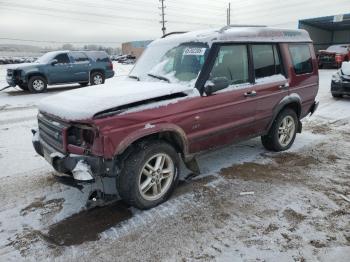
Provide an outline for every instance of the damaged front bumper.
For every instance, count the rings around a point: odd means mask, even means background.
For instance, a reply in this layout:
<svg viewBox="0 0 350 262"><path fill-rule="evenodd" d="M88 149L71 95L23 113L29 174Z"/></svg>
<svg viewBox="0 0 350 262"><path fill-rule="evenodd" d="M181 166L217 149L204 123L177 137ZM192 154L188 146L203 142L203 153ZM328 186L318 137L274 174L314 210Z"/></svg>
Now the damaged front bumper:
<svg viewBox="0 0 350 262"><path fill-rule="evenodd" d="M73 179L78 184L94 183L97 178L104 177L112 177L115 173L113 169L114 167L112 160L106 160L102 157L83 155L72 155L74 154L65 155L59 152L55 152L50 146L40 139L39 132L36 130L32 130L33 136L32 142L35 150L39 155L43 157L53 166L56 171L60 173L65 174L65 176L60 176L60 178L64 177Z"/></svg>

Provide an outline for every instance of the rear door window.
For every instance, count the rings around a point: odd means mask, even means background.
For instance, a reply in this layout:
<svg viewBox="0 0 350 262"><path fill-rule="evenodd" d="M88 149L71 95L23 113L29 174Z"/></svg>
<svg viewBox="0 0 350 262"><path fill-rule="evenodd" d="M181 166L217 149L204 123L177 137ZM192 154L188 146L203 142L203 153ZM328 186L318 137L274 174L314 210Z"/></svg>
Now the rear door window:
<svg viewBox="0 0 350 262"><path fill-rule="evenodd" d="M289 44L289 49L291 57L293 64L294 70L297 75L309 73L312 73L313 71L312 59L310 49L308 44Z"/></svg>
<svg viewBox="0 0 350 262"><path fill-rule="evenodd" d="M210 79L224 77L228 79L230 84L233 85L245 83L249 83L248 49L246 45L242 45L236 44L238 45L227 45L221 46L217 57L210 76Z"/></svg>
<svg viewBox="0 0 350 262"><path fill-rule="evenodd" d="M89 60L89 59L84 53L80 52L72 52L71 55L75 62L76 63L88 62Z"/></svg>
<svg viewBox="0 0 350 262"><path fill-rule="evenodd" d="M252 52L254 64L254 68L255 76L257 79L271 76L281 74L283 73L278 50L277 46L274 44L254 44L256 45L252 45Z"/></svg>

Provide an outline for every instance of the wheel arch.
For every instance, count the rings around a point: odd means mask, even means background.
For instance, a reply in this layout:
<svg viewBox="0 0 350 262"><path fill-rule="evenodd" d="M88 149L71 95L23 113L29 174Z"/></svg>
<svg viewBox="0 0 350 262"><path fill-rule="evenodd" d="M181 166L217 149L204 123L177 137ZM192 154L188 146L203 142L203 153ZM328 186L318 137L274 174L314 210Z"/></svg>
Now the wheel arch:
<svg viewBox="0 0 350 262"><path fill-rule="evenodd" d="M270 130L271 127L276 118L277 118L278 114L287 108L289 108L295 111L297 115L299 123L298 133L299 132L300 134L302 126L300 120L302 108L302 101L299 95L294 93L283 98L279 103L273 110L273 116L271 121L268 126L267 130Z"/></svg>
<svg viewBox="0 0 350 262"><path fill-rule="evenodd" d="M28 83L31 77L38 76L43 77L48 84L48 78L41 72L30 72L26 74L26 82Z"/></svg>
<svg viewBox="0 0 350 262"><path fill-rule="evenodd" d="M132 147L139 143L150 140L154 139L155 140L163 140L167 142L173 146L175 150L179 153L184 157L188 154L188 143L185 132L179 127L171 124L164 125L155 125L150 127L149 130L145 132L145 129L137 130L136 132L132 133L120 143L117 147L115 152L115 156L118 156L124 154L128 148Z"/></svg>

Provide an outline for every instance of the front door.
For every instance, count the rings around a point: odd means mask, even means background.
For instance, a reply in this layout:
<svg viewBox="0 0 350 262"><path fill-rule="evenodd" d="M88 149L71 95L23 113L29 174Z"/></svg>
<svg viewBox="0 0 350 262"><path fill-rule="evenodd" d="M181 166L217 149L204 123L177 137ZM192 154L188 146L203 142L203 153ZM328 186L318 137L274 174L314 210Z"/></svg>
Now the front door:
<svg viewBox="0 0 350 262"><path fill-rule="evenodd" d="M256 128L254 123L256 107L256 92L251 81L251 75L249 71L250 66L248 52L248 46L244 44L221 45L216 60L210 74L208 81L214 81L219 78L225 78L230 82L228 87L211 95L198 98L198 103L200 103L200 109L194 117L194 119L197 124L196 129L191 131L188 135L190 146L190 152L195 152L223 145L252 136L256 133Z"/></svg>
<svg viewBox="0 0 350 262"><path fill-rule="evenodd" d="M68 53L63 53L58 55L53 59L57 60L57 63L48 65L48 75L49 83L52 84L71 82L70 80L72 77L71 66L69 58L67 54Z"/></svg>

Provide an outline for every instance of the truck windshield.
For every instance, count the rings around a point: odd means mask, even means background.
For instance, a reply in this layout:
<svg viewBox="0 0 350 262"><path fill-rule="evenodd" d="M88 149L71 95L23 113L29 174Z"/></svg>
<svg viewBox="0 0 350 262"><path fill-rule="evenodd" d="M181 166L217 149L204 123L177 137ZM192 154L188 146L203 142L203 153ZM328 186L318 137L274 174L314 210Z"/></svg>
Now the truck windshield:
<svg viewBox="0 0 350 262"><path fill-rule="evenodd" d="M164 81L172 83L194 83L200 72L208 54L209 49L207 44L195 42L197 43L187 43L179 44L174 47L174 43L168 44L151 44L145 51L131 72L130 77L148 81Z"/></svg>

